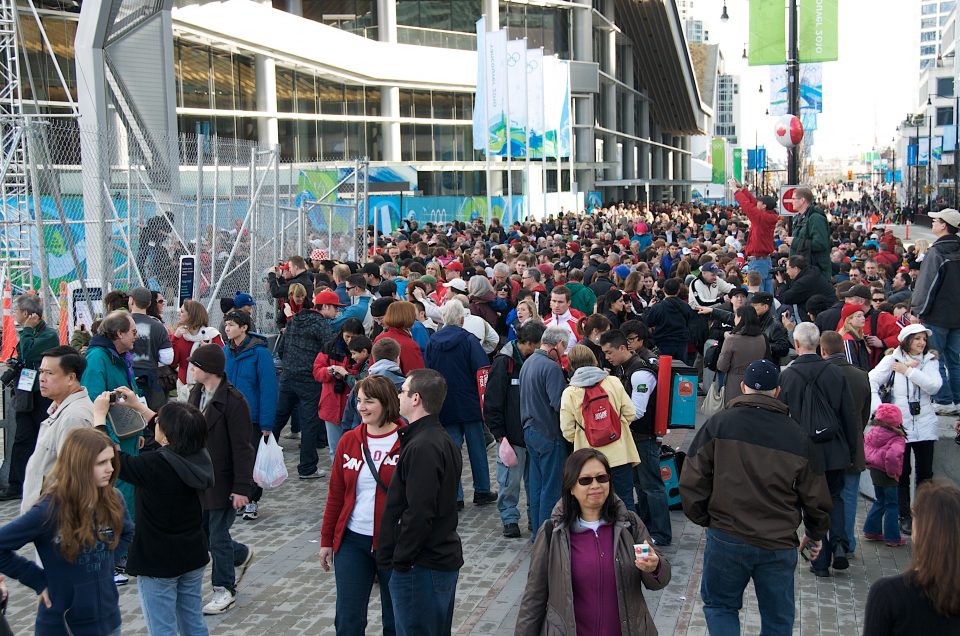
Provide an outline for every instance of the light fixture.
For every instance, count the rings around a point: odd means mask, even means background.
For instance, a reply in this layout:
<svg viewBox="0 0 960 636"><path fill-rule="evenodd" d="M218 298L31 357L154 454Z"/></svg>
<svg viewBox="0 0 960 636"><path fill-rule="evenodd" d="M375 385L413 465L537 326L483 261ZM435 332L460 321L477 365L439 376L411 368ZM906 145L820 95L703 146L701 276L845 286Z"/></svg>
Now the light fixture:
<svg viewBox="0 0 960 636"><path fill-rule="evenodd" d="M765 115L768 116L769 116L769 109L766 109L765 111Z"/></svg>
<svg viewBox="0 0 960 636"><path fill-rule="evenodd" d="M726 2L724 2L722 13L720 18L722 22L727 22L729 19L729 17L727 9Z"/></svg>
<svg viewBox="0 0 960 636"><path fill-rule="evenodd" d="M746 44L743 49L742 58L743 59L748 59L747 49Z"/></svg>
<svg viewBox="0 0 960 636"><path fill-rule="evenodd" d="M762 84L759 86L758 93L762 94L763 92L763 88Z"/></svg>
<svg viewBox="0 0 960 636"><path fill-rule="evenodd" d="M931 106L932 104L931 98L928 94L927 106Z"/></svg>

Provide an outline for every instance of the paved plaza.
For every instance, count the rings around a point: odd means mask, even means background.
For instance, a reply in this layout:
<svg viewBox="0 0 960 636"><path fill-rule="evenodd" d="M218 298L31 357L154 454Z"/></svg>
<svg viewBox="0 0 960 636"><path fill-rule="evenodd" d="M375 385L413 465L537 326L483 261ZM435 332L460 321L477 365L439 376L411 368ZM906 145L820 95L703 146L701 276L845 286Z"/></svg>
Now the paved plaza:
<svg viewBox="0 0 960 636"><path fill-rule="evenodd" d="M334 634L335 594L334 574L322 571L317 555L320 524L327 489L326 480L304 481L296 479L296 442L282 439L292 479L264 497L258 521L236 521L233 537L254 548L256 557L241 584L236 607L221 616L206 618L212 635ZM454 628L459 635L511 634L526 580L530 549L529 533L522 539L503 539L496 506L476 507L472 505L468 461L464 452L467 505L461 516L459 530L463 544L465 565L460 573ZM866 596L872 580L899 572L909 560L910 548L890 549L881 543L859 544L849 570L827 579L817 579L803 566L797 569L798 608L795 635L859 635ZM673 580L662 592L644 592L660 634L707 634L698 593L705 533L677 511L672 512L674 543L663 550L673 567ZM7 616L16 634L31 634L37 595L15 582L10 582L11 599ZM146 634L137 596L136 578L120 590L124 634ZM751 590L744 598L743 634L759 633L759 617ZM380 634L379 596L376 587L371 599L367 634ZM17 514L18 502L0 503L0 521L6 522ZM692 432L675 431L666 439L671 445L685 447ZM861 523L870 502L861 498L858 514ZM322 466L329 470L329 461L325 455Z"/></svg>

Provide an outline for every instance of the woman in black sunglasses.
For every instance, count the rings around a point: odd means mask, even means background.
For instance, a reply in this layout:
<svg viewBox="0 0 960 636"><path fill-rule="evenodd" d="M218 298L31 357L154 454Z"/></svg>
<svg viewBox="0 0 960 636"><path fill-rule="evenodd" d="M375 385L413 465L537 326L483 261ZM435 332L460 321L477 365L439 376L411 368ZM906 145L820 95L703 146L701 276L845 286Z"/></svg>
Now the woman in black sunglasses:
<svg viewBox="0 0 960 636"><path fill-rule="evenodd" d="M604 454L593 448L585 448L574 452L565 462L561 499L553 510L552 518L542 526L535 542L527 584L519 612L515 634L533 636L541 633L602 635L616 633L626 636L654 635L657 631L642 594L642 586L655 591L662 588L671 580L670 564L654 550L649 533L635 513L628 510L614 493L610 483L610 467ZM648 556L640 558L633 546L645 543L650 546Z"/></svg>

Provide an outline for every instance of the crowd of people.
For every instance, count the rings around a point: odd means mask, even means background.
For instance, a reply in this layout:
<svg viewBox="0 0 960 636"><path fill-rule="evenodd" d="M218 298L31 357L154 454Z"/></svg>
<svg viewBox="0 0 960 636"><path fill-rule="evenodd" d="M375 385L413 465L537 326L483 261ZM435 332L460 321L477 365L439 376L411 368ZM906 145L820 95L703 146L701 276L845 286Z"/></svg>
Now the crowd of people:
<svg viewBox="0 0 960 636"><path fill-rule="evenodd" d="M818 207L813 189L798 188L793 218L778 217L776 200L734 184L737 207L629 203L504 226L497 219L419 226L412 221L371 247L365 263L334 262L321 250L291 257L264 275L274 305L258 306L249 292L222 299L223 322L213 326L204 304L186 299L169 325L164 294L144 287L107 293L103 317L62 346L35 295L18 296L13 312L20 329L16 360L5 376L17 422L8 485L0 500L21 500L21 516L0 530L0 571L38 592L37 633L110 634L121 631L117 589L135 575L150 634L207 634L202 615L228 612L256 550L231 538L232 524L257 520L282 493L266 493L253 478L256 453L272 439L299 440L297 479L328 481L319 542L321 567L335 570L337 634L365 634L371 593L378 586L384 634L450 634L463 551L456 527L465 505L496 506L504 537L532 541L531 567L516 626L517 634L655 634L642 592L671 584L667 549L675 539L660 463L666 449L656 419L661 365L676 361L700 373L705 420L691 440L678 485L683 513L707 531L699 593L710 633L739 634L743 591L753 579L765 634L793 633L795 568L802 557L817 578L848 569L858 541L882 541L893 550L913 540L914 560L903 576L878 580L866 605L867 634L896 633L895 625L922 625L933 634L960 630L960 488L933 479L933 458L943 416L960 415L960 316L951 303L960 293L960 211L930 213L936 242L905 245L888 228L870 227L861 204L842 201ZM875 501L861 529L855 526L861 477L868 470ZM203 575L210 561L213 595L203 603ZM40 560L29 561L14 552L33 541ZM465 442L473 492L461 482Z"/></svg>

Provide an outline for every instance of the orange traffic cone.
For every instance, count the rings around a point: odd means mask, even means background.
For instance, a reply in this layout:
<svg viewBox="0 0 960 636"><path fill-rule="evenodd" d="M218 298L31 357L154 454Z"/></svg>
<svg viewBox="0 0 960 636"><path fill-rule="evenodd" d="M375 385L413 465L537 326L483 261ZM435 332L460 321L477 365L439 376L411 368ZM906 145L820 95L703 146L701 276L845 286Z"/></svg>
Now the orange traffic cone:
<svg viewBox="0 0 960 636"><path fill-rule="evenodd" d="M2 339L0 339L0 360L8 360L13 357L16 349L17 342L16 327L11 308L11 288L10 281L8 278L5 283L3 298L2 321Z"/></svg>
<svg viewBox="0 0 960 636"><path fill-rule="evenodd" d="M59 306L60 310L58 330L61 344L66 346L69 342L69 339L67 313L67 286L66 282L60 282L59 299Z"/></svg>

